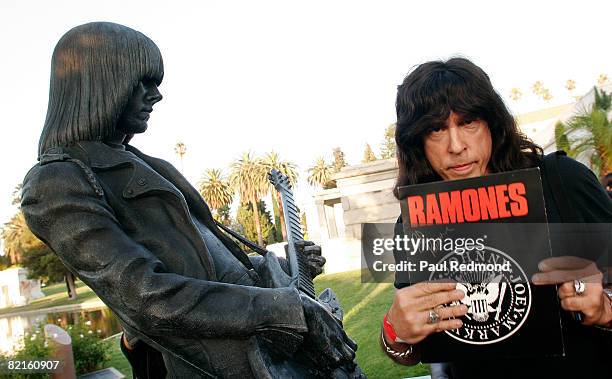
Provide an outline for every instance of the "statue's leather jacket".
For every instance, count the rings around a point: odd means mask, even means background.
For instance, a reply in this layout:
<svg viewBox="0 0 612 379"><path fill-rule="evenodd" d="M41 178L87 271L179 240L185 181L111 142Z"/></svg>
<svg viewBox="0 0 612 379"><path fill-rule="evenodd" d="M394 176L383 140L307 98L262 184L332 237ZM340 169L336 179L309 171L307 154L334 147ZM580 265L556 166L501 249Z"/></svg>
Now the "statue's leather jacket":
<svg viewBox="0 0 612 379"><path fill-rule="evenodd" d="M69 269L94 291L117 315L128 336L142 340L162 352L170 377L259 376L266 374L252 361L256 353L248 351L256 335L271 330L285 330L299 333L307 330L300 299L296 290L288 288L264 288L219 282L209 250L194 223L195 219L210 229L246 267L252 267L246 254L216 226L208 207L195 188L169 163L146 155L129 145L123 151L100 142L88 141L51 149L39 157L39 163L30 170L24 180L21 206L28 225L34 234L49 246ZM246 361L250 362L250 372L230 363L235 354L243 354ZM242 341L242 345L232 351L232 340Z"/></svg>

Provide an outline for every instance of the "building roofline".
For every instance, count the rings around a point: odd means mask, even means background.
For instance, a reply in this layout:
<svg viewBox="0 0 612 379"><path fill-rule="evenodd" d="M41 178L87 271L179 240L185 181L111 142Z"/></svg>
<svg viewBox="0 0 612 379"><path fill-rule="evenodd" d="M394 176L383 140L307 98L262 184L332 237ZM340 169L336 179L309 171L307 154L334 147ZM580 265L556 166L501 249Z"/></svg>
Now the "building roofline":
<svg viewBox="0 0 612 379"><path fill-rule="evenodd" d="M375 161L353 165L347 166L343 168L338 172L332 175L332 180L336 180L343 179L349 177L355 176L357 172L361 175L373 174L375 173L387 171L391 169L398 168L398 166L396 158L392 158L388 159L380 159Z"/></svg>

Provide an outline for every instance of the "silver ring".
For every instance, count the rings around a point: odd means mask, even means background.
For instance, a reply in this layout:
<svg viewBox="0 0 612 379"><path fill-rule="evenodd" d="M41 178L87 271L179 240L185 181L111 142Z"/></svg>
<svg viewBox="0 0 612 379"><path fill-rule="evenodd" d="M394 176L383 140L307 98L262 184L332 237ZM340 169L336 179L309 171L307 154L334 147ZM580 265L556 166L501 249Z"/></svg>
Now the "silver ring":
<svg viewBox="0 0 612 379"><path fill-rule="evenodd" d="M582 295L585 291L586 287L584 282L582 280L578 279L576 280L574 280L574 287L576 295Z"/></svg>
<svg viewBox="0 0 612 379"><path fill-rule="evenodd" d="M429 316L428 323L430 324L434 324L438 322L440 317L438 313L436 313L432 308L431 310L430 308L428 318Z"/></svg>

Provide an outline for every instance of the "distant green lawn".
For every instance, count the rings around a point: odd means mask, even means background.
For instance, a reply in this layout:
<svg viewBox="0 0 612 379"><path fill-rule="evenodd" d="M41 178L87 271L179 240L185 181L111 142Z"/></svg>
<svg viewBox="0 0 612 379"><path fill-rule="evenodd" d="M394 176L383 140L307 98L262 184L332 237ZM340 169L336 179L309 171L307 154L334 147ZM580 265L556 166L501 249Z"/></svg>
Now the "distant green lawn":
<svg viewBox="0 0 612 379"><path fill-rule="evenodd" d="M18 307L13 307L0 309L0 316L4 314L16 312L21 312L71 304L79 304L91 300L97 299L97 297L93 291L83 283L80 281L76 281L77 291L77 299L73 300L69 300L67 294L66 285L63 283L54 284L43 288L43 293L47 296L33 301L29 305Z"/></svg>
<svg viewBox="0 0 612 379"><path fill-rule="evenodd" d="M344 313L344 322L346 333L358 343L357 361L360 366L370 378L386 378L390 379L429 375L429 369L427 365L403 366L395 363L382 352L379 342L382 320L392 302L394 293L392 283L361 283L360 270L348 272L321 276L314 281L318 294L327 287L332 288L340 300Z"/></svg>
<svg viewBox="0 0 612 379"><path fill-rule="evenodd" d="M109 362L104 367L113 367L125 375L126 378L132 378L132 371L131 367L129 363L121 351L119 345L120 335L118 335L109 338L106 342L111 345L111 358Z"/></svg>

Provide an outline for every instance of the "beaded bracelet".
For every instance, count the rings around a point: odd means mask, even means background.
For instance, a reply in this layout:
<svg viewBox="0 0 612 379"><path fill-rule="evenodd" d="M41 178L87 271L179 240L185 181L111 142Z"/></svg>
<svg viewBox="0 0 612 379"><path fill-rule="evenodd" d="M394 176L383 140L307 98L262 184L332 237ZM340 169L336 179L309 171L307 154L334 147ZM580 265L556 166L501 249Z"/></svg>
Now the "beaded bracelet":
<svg viewBox="0 0 612 379"><path fill-rule="evenodd" d="M382 342L387 354L388 354L394 357L394 358L398 358L403 359L409 356L413 353L413 345L405 344L409 347L408 348L407 350L403 352L399 352L393 349L387 345L384 335L384 330L381 331L381 336Z"/></svg>

